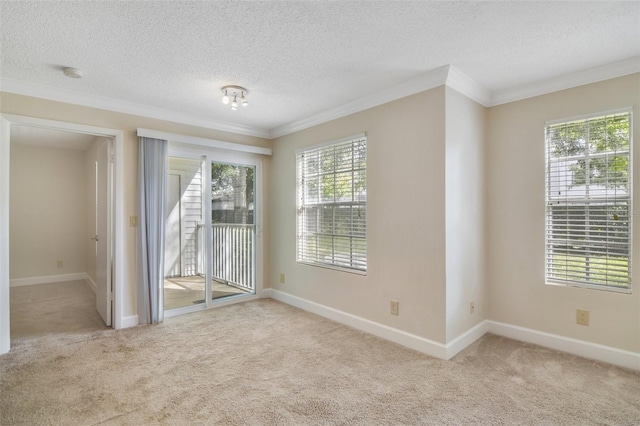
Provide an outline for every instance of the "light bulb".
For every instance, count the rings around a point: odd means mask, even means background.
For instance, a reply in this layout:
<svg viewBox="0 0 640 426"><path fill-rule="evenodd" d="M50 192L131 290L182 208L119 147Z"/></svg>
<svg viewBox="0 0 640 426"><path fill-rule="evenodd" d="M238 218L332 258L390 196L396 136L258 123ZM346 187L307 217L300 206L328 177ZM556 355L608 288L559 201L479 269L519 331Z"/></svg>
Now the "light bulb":
<svg viewBox="0 0 640 426"><path fill-rule="evenodd" d="M244 107L248 106L248 102L245 97L243 92L243 94L241 99L241 103L243 107Z"/></svg>
<svg viewBox="0 0 640 426"><path fill-rule="evenodd" d="M229 103L229 98L227 94L227 92L225 89L224 94L224 95L222 99L223 104L225 104L225 105Z"/></svg>
<svg viewBox="0 0 640 426"><path fill-rule="evenodd" d="M237 110L238 104L236 98L236 96L234 96L234 99L231 104L231 109L233 110Z"/></svg>

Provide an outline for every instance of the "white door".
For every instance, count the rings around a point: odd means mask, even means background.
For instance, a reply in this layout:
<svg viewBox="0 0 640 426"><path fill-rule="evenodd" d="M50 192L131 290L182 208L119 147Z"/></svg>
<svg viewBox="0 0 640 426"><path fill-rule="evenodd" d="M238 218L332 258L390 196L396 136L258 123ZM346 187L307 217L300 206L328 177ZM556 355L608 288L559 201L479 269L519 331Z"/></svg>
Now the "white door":
<svg viewBox="0 0 640 426"><path fill-rule="evenodd" d="M111 256L111 205L110 201L112 168L111 155L111 141L103 141L97 150L96 173L96 274L97 281L96 302L97 310L107 326L111 326L112 320L112 301Z"/></svg>

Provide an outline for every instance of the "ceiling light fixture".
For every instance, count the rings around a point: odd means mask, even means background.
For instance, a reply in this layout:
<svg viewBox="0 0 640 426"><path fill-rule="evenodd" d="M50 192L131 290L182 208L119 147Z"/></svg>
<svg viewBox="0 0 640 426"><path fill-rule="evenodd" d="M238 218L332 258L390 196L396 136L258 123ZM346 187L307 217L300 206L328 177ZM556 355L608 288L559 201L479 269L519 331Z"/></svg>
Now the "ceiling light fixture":
<svg viewBox="0 0 640 426"><path fill-rule="evenodd" d="M82 76L82 71L78 69L70 67L64 67L62 70L65 76L72 78L81 78Z"/></svg>
<svg viewBox="0 0 640 426"><path fill-rule="evenodd" d="M223 86L222 89L223 94L222 101L224 105L229 104L230 99L233 99L231 103L231 110L237 110L238 106L238 98L240 98L240 104L244 107L248 106L248 102L246 98L248 91L246 88L239 86L233 85Z"/></svg>

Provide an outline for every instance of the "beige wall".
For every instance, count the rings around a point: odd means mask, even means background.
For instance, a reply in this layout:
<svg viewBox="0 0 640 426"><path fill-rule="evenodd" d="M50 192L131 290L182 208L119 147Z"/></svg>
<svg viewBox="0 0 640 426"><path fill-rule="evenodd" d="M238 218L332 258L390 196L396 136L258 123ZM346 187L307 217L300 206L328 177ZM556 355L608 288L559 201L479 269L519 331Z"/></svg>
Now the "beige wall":
<svg viewBox="0 0 640 426"><path fill-rule="evenodd" d="M446 196L446 337L449 342L474 326L487 319L489 314L487 287L485 277L485 202L487 194L485 188L485 150L487 139L487 109L453 89L446 87L446 178L445 182ZM470 309L470 302L474 302L474 314Z"/></svg>
<svg viewBox="0 0 640 426"><path fill-rule="evenodd" d="M490 140L487 153L488 204L488 274L490 289L490 319L497 321L640 353L640 225L637 221L640 206L640 73L619 78L494 107L489 110ZM633 245L635 249L632 268L635 273L634 294L626 294L570 287L545 285L544 267L544 201L544 127L545 121L594 113L633 106L634 220ZM587 327L575 324L576 308L589 309L591 325Z"/></svg>
<svg viewBox="0 0 640 426"><path fill-rule="evenodd" d="M445 254L444 185L445 175L444 146L445 128L444 103L445 91L443 86L279 138L275 141L272 166L274 173L270 196L272 212L270 249L272 266L270 279L273 288L364 318L440 342L445 342ZM364 132L368 133L367 186L367 232L368 272L364 276L296 263L296 220L295 151L300 148ZM390 315L391 299L399 301L399 316ZM279 275L285 272L286 282L279 284Z"/></svg>
<svg viewBox="0 0 640 426"><path fill-rule="evenodd" d="M0 113L13 114L120 130L124 132L124 213L128 223L128 216L137 214L137 153L138 139L136 133L137 127L172 133L263 147L271 147L271 141L265 139L212 130L132 115L85 107L3 92L0 92ZM137 315L136 300L137 277L136 272L136 228L127 227L124 244L125 271L123 316ZM269 160L266 156L263 165L263 183L265 188L269 188L270 175ZM265 223L268 219L268 203L265 207ZM267 276L269 266L265 266L263 273ZM264 264L269 265L267 252ZM264 239L268 238L268 230L265 230Z"/></svg>
<svg viewBox="0 0 640 426"><path fill-rule="evenodd" d="M10 188L10 279L28 278L86 272L85 244L86 214L86 171L83 151L77 150L49 148L29 145L12 144L11 149ZM58 261L63 261L63 267L56 266Z"/></svg>
<svg viewBox="0 0 640 426"><path fill-rule="evenodd" d="M125 216L136 214L137 127L267 147L273 144L274 156L263 161L265 194L263 240L266 244L264 263L265 285L375 322L446 344L484 319L510 324L640 353L640 296L637 289L632 295L544 284L544 149L543 128L546 121L630 106L634 106L634 212L640 211L640 177L639 118L640 78L637 74L486 109L452 89L442 86L270 141L117 113L2 93L2 112L124 130ZM298 264L295 260L295 150L365 131L368 137L368 272L365 276ZM126 251L125 315L135 314L135 228L127 228ZM591 325L587 327L575 325L575 308L591 310ZM639 271L640 227L636 225L632 240L636 250L632 269ZM389 301L400 301L400 316L389 315ZM476 314L469 314L469 301L475 301ZM286 275L286 283L279 284L280 272Z"/></svg>

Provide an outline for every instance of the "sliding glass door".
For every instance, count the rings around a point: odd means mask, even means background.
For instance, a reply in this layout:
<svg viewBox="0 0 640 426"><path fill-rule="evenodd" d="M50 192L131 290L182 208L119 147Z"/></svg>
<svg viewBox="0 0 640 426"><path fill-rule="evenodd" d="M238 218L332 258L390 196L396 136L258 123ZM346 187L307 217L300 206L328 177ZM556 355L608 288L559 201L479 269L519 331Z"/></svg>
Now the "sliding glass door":
<svg viewBox="0 0 640 426"><path fill-rule="evenodd" d="M167 186L167 203L165 229L165 257L164 310L170 314L178 314L208 307L222 299L239 298L256 293L257 213L257 164L242 160L220 161L217 155L193 155L186 152L172 152L168 161Z"/></svg>
<svg viewBox="0 0 640 426"><path fill-rule="evenodd" d="M212 238L211 242L212 252L212 299L238 294L255 293L255 167L243 165L217 162L211 162L211 204Z"/></svg>

